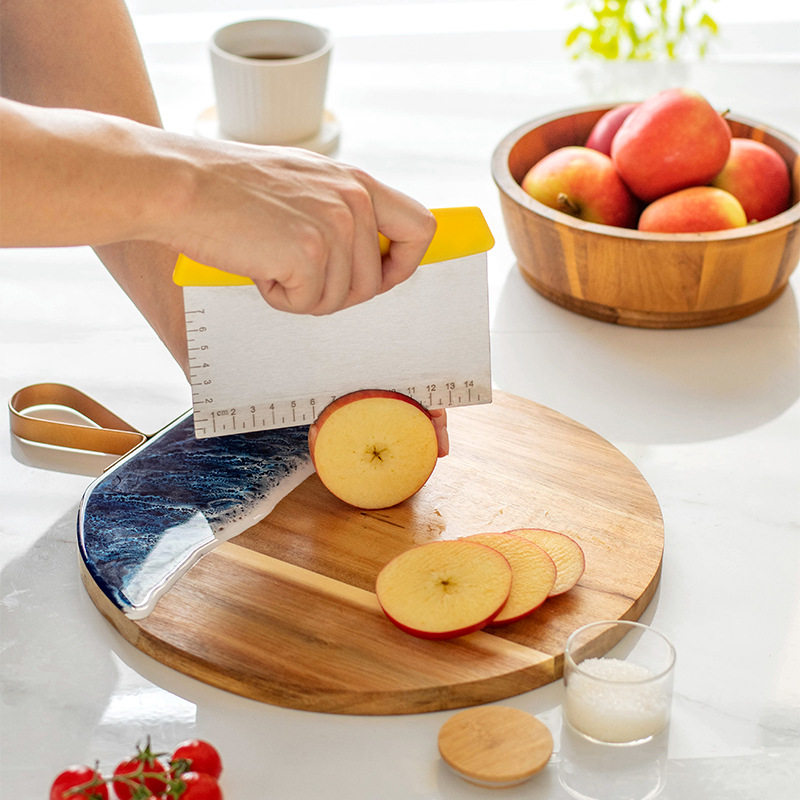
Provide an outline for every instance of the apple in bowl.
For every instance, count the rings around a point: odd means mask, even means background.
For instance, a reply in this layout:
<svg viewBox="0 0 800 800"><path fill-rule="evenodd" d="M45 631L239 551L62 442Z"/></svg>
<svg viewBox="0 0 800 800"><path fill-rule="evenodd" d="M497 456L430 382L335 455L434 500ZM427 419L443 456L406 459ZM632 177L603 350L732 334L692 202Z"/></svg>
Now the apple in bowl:
<svg viewBox="0 0 800 800"><path fill-rule="evenodd" d="M590 147L578 146L566 146L549 153L531 167L520 183L524 191L538 201L549 207L585 221L622 227L634 227L640 210L638 203L621 178L609 156Z"/></svg>
<svg viewBox="0 0 800 800"><path fill-rule="evenodd" d="M430 412L410 397L397 392L385 390L360 390L338 397L326 407L309 430L309 451L319 479L333 495L353 506L365 509L378 509L393 506L412 496L426 483L436 464L439 452L436 429Z"/></svg>

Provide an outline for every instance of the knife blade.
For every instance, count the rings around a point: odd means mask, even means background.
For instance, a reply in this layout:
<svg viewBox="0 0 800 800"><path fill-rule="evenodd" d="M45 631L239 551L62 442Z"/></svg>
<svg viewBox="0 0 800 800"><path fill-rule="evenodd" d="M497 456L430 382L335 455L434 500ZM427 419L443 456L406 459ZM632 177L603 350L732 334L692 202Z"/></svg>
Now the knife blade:
<svg viewBox="0 0 800 800"><path fill-rule="evenodd" d="M198 263L181 254L172 277L183 288L195 436L199 438L311 424L329 402L346 393L362 389L388 389L408 395L427 408L446 408L492 402L486 253L495 243L480 210L472 207L433 210L438 229L419 267L408 280L368 301L325 316L300 315L277 311L267 304L250 279Z"/></svg>

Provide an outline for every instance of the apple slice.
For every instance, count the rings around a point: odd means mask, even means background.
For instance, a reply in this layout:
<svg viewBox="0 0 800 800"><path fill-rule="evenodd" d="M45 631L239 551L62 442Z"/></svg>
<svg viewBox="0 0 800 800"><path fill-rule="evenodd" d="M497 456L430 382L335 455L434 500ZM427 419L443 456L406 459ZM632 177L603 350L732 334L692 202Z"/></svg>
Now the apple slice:
<svg viewBox="0 0 800 800"><path fill-rule="evenodd" d="M575 585L583 574L585 569L585 558L583 550L575 540L563 533L545 529L516 529L508 533L522 537L536 544L547 552L555 564L557 573L555 583L550 592L550 597L566 592Z"/></svg>
<svg viewBox="0 0 800 800"><path fill-rule="evenodd" d="M512 584L508 599L502 609L492 621L492 625L508 624L524 617L540 606L548 597L555 582L557 571L553 561L544 549L528 539L509 533L482 533L465 537L463 541L477 542L493 548L500 552L509 562L512 572Z"/></svg>
<svg viewBox="0 0 800 800"><path fill-rule="evenodd" d="M428 411L411 398L396 392L381 390L361 390L337 398L325 408L309 431L309 450L319 478L332 494L349 504L363 509L375 509L393 506L413 495L425 484L437 463L438 445L435 427Z"/></svg>
<svg viewBox="0 0 800 800"><path fill-rule="evenodd" d="M376 579L376 596L386 616L403 631L422 638L443 639L464 635L479 630L495 618L508 599L512 582L512 571L507 559L497 550L480 543L460 539L436 541L417 546L398 555L384 566Z"/></svg>

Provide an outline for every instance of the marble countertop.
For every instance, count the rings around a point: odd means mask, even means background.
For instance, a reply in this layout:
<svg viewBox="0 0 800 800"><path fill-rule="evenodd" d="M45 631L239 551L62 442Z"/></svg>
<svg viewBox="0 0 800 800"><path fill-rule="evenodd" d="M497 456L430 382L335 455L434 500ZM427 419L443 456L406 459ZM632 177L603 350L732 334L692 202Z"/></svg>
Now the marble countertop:
<svg viewBox="0 0 800 800"><path fill-rule="evenodd" d="M219 2L138 2L132 6L167 127L190 133L213 99L205 41L217 26L246 16L292 16L330 26L336 40L328 102L341 127L340 159L359 165L431 206L480 205L498 242L489 255L493 377L496 387L551 407L598 432L631 459L655 491L665 519L662 583L642 619L670 636L678 652L672 725L650 765L664 799L786 800L795 796L800 760L800 271L773 305L744 320L705 329L662 331L617 327L563 310L531 291L514 265L489 167L492 150L508 131L535 117L558 110L637 95L675 82L695 87L716 103L800 138L800 14L794 4L772 0L751 11L745 3L719 4L723 32L710 58L665 72L654 66L599 71L568 61L561 46L567 17L553 9L543 18L525 2L396 2L238 3L235 11L219 11ZM355 717L304 712L261 704L205 685L147 657L120 637L98 612L80 583L74 523L82 492L109 460L41 451L15 439L0 429L0 797L44 797L55 774L70 763L98 761L107 770L148 734L164 750L184 738L203 737L217 744L225 761L222 789L233 800L336 798L386 800L479 798L488 794L451 773L437 756L436 733L452 711L395 717ZM156 431L190 407L189 390L179 369L88 248L0 251L0 392L4 398L31 382L56 381L78 386L145 432ZM553 732L556 750L547 768L524 786L502 792L506 798L567 798L565 785L592 777L562 729L560 681L504 702L538 716ZM593 786L599 800L622 797L600 777Z"/></svg>

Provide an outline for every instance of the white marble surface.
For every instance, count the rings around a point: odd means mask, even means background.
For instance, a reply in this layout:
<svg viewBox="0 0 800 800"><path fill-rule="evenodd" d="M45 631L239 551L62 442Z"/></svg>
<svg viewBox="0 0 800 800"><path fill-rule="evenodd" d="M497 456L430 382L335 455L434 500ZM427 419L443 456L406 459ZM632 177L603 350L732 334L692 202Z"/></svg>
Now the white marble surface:
<svg viewBox="0 0 800 800"><path fill-rule="evenodd" d="M214 102L204 42L219 23L255 15L295 16L329 25L337 39L328 103L343 125L340 155L434 206L481 205L498 241L489 256L494 379L497 387L551 406L598 431L631 458L654 489L664 511L666 540L662 586L642 619L670 635L678 651L672 726L645 766L646 784L663 783L661 797L685 800L786 800L796 797L800 765L800 399L799 272L779 301L757 315L725 326L690 331L646 331L616 327L572 314L545 301L523 284L507 242L488 163L495 144L512 128L540 114L634 93L633 87L648 86L648 72L618 74L598 95L560 49L567 14L545 2L296 2L139 0L132 6L168 128L190 132L198 114ZM44 798L53 776L68 763L98 761L107 770L148 733L163 748L196 735L217 743L227 764L222 787L233 800L336 798L386 800L479 798L488 794L451 774L438 757L435 736L449 713L373 718L313 714L263 705L211 688L153 661L128 644L101 617L82 588L76 562L75 518L80 496L103 459L46 457L47 470L31 466L43 456L10 439L5 427L0 430L0 798ZM88 250L0 251L0 396L39 380L77 385L145 431L154 431L189 407L189 390L169 356ZM794 3L774 0L753 5L729 0L715 7L724 31L712 57L675 78L704 92L716 103L800 136L800 13ZM600 770L561 729L561 684L557 683L506 701L539 716L554 732L557 750L545 771L519 788L502 791L509 798L569 798L561 782L591 786L600 800L626 797L610 786L610 761Z"/></svg>

